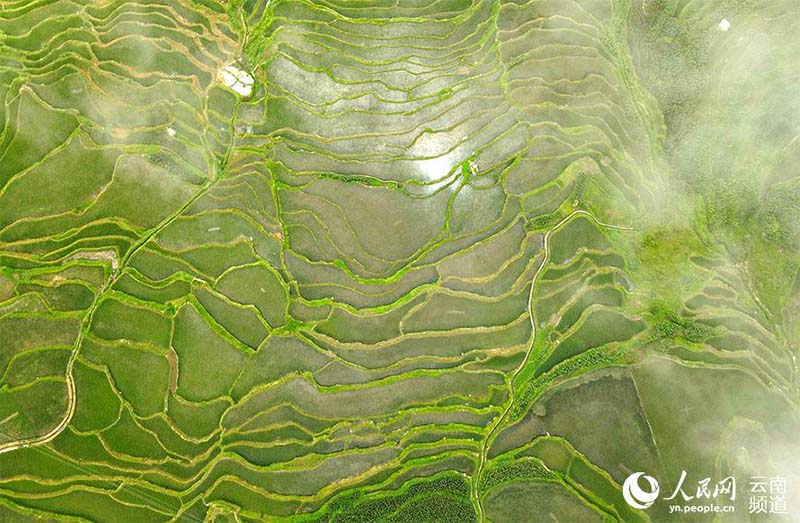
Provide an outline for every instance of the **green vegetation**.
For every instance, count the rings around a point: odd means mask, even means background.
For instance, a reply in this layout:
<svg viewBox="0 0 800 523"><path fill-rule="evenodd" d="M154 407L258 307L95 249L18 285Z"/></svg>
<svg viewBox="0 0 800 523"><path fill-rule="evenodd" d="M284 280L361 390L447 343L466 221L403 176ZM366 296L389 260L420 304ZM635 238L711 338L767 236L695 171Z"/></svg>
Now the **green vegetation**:
<svg viewBox="0 0 800 523"><path fill-rule="evenodd" d="M670 486L683 470L700 475L791 475L797 464L800 399L795 358L800 342L800 91L796 79L800 10L791 0L687 2L452 0L114 0L96 2L10 0L0 3L0 476L0 521L499 523L532 520L619 522L700 521L669 514L663 501L645 511L631 509L620 487L631 471L644 471Z"/></svg>

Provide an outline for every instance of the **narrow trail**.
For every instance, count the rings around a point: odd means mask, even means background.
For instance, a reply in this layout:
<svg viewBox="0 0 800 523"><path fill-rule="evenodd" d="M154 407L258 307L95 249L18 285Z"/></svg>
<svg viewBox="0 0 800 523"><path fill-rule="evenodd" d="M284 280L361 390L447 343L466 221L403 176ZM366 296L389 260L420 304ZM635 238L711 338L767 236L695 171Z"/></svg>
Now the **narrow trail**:
<svg viewBox="0 0 800 523"><path fill-rule="evenodd" d="M64 431L73 418L77 404L75 384L73 373L74 365L84 337L92 322L94 315L106 292L112 288L122 274L130 259L156 235L186 211L193 204L207 193L219 179L216 179L208 183L179 209L167 217L159 224L142 237L130 250L120 262L118 268L112 268L112 274L96 295L81 325L81 329L75 342L66 369L67 401L67 411L59 423L45 435L13 441L0 445L0 454L27 447L44 445L52 441Z"/></svg>
<svg viewBox="0 0 800 523"><path fill-rule="evenodd" d="M91 325L96 310L100 304L105 293L113 287L134 255L152 239L179 217L196 202L207 194L222 178L223 167L221 167L198 191L178 209L166 217L158 224L144 234L118 262L103 255L99 259L108 259L111 264L111 275L97 293L85 316L68 361L66 370L67 400L67 410L61 421L51 430L42 436L11 441L0 445L0 454L13 451L20 448L43 445L49 443L64 431L73 418L77 406L75 381L73 375L74 364L86 333ZM235 128L241 101L235 107L229 123L231 129ZM227 148L221 160L221 166L228 164L233 146L232 142ZM204 137L206 149L213 156L213 148ZM209 119L206 114L206 125Z"/></svg>
<svg viewBox="0 0 800 523"><path fill-rule="evenodd" d="M535 345L536 327L533 312L533 296L537 280L546 267L550 257L550 238L552 234L567 224L577 216L586 216L600 226L608 229L624 231L634 231L631 227L612 225L601 222L590 212L583 210L575 210L546 232L543 241L544 255L542 261L532 277L528 300L528 313L531 325L531 342L523 360L514 371L510 377L509 398L508 404L502 413L492 424L487 435L484 439L481 447L479 464L472 481L471 491L473 503L477 510L479 523L484 523L485 515L479 488L481 478L487 459L487 451L493 437L508 415L515 402L514 391L514 381L530 360Z"/></svg>

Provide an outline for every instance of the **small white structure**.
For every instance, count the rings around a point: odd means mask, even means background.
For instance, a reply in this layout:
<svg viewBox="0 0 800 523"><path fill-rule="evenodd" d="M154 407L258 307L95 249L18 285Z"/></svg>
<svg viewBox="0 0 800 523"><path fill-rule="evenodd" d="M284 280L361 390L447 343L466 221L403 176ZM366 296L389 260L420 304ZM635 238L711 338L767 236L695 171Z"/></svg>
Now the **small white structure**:
<svg viewBox="0 0 800 523"><path fill-rule="evenodd" d="M169 127L166 131L169 136L172 137L176 136L177 133L175 129L171 127Z"/></svg>
<svg viewBox="0 0 800 523"><path fill-rule="evenodd" d="M222 83L236 92L243 97L247 97L251 95L253 90L253 86L255 82L253 76L248 72L239 68L232 64L227 65L219 72L218 77Z"/></svg>
<svg viewBox="0 0 800 523"><path fill-rule="evenodd" d="M729 21L725 18L724 18L719 22L718 27L719 29L724 32L728 31L731 25Z"/></svg>

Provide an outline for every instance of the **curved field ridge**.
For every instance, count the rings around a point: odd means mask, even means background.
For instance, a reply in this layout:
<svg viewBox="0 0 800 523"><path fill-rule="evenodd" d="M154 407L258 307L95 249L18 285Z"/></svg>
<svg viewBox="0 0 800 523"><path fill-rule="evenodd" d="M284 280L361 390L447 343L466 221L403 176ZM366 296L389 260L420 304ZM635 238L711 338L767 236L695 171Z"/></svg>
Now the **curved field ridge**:
<svg viewBox="0 0 800 523"><path fill-rule="evenodd" d="M0 521L239 522L347 522L684 521L661 502L642 512L625 504L620 486L631 471L644 471L671 486L685 469L693 479L724 473L746 486L749 476L794 476L800 424L795 354L800 338L800 207L797 75L798 7L790 2L382 0L159 0L149 1L0 0L0 467ZM747 497L739 496L736 516L746 516Z"/></svg>

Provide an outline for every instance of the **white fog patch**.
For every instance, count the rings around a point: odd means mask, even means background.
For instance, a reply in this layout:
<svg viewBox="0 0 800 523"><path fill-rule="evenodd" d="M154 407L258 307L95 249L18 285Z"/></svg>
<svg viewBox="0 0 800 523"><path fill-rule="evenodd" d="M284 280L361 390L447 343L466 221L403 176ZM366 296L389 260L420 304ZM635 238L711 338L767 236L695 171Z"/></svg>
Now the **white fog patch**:
<svg viewBox="0 0 800 523"><path fill-rule="evenodd" d="M453 188L453 183L452 171L459 164L452 158L452 154L421 160L414 161L415 172L419 173L415 177L420 184L417 190L422 194L431 194L449 185Z"/></svg>
<svg viewBox="0 0 800 523"><path fill-rule="evenodd" d="M718 26L719 30L723 31L724 32L728 31L731 25L729 21L724 18L719 22Z"/></svg>
<svg viewBox="0 0 800 523"><path fill-rule="evenodd" d="M244 97L249 97L252 93L255 81L253 77L250 73L231 64L225 66L218 74L219 80L225 85Z"/></svg>
<svg viewBox="0 0 800 523"><path fill-rule="evenodd" d="M448 158L444 157L440 157L431 159L419 161L417 164L425 182L430 181L438 180L445 177L452 168L452 165Z"/></svg>

